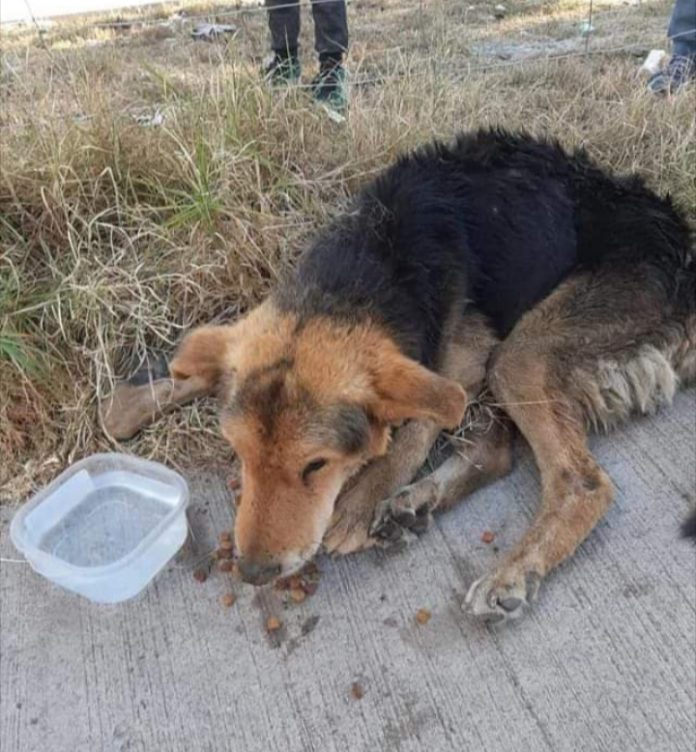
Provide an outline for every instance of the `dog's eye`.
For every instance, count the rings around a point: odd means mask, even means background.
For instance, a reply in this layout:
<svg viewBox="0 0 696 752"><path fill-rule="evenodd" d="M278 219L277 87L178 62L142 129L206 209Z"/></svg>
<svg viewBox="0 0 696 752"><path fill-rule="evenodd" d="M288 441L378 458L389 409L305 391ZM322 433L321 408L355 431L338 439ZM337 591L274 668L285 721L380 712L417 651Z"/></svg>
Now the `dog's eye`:
<svg viewBox="0 0 696 752"><path fill-rule="evenodd" d="M306 466L302 472L302 477L303 481L306 481L309 475L319 470L327 464L327 459L320 458L311 462Z"/></svg>

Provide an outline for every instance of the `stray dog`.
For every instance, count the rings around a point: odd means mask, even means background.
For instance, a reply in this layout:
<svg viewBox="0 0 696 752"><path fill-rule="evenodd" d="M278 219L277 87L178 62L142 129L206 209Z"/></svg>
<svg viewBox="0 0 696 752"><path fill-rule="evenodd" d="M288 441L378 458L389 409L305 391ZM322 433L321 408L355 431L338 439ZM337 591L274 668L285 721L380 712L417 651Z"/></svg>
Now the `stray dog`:
<svg viewBox="0 0 696 752"><path fill-rule="evenodd" d="M346 553L426 529L432 513L450 508L470 492L510 471L512 435L519 431L531 446L543 480L541 506L528 532L493 573L473 583L465 600L468 611L493 622L517 616L536 595L542 577L574 552L608 508L614 493L612 482L587 449L587 428L607 429L637 411L647 414L672 398L679 384L696 378L696 270L694 244L686 223L669 201L650 192L637 176L615 177L597 168L581 151L569 155L555 143L497 130L461 134L452 144L434 143L398 160L358 195L352 210L331 224L306 251L297 269L268 300L232 326L205 326L187 335L170 364L170 396L158 407L148 386L128 395L110 422L112 435L126 437L165 408L202 394L216 393L221 401L221 430L242 462L242 494L234 525L240 572L246 581L259 585L296 571L324 545L329 551ZM455 452L430 475L412 484L442 429L456 430L463 422L465 452ZM487 410L489 421L464 421L468 400Z"/></svg>

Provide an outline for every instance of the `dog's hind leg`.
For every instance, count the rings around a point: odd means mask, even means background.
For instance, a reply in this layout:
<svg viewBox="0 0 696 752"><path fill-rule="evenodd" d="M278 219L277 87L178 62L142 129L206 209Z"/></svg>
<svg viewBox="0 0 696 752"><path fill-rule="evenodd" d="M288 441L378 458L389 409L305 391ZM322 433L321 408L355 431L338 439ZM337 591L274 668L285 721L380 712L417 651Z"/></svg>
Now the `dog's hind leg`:
<svg viewBox="0 0 696 752"><path fill-rule="evenodd" d="M130 439L140 430L168 412L199 397L215 394L220 377L217 364L232 342L233 327L229 326L207 326L195 330L183 340L172 360L168 362L161 358L151 360L129 380L119 383L108 397L100 401L99 412L103 428L110 437L119 440ZM257 310L261 314L261 305Z"/></svg>
<svg viewBox="0 0 696 752"><path fill-rule="evenodd" d="M688 362L690 303L655 281L655 269L635 267L574 276L523 318L490 360L489 386L532 448L542 477L542 502L529 531L494 573L472 584L464 604L472 614L495 622L519 615L525 605L535 597L541 578L572 554L608 509L614 494L613 484L587 448L587 426L608 427L635 411L650 412L673 396L683 363Z"/></svg>
<svg viewBox="0 0 696 752"><path fill-rule="evenodd" d="M108 435L117 440L126 440L131 438L143 428L152 423L159 417L179 406L211 393L210 385L205 381L196 377L185 379L159 378L143 383L123 382L117 385L112 393L100 403L99 409L103 428Z"/></svg>

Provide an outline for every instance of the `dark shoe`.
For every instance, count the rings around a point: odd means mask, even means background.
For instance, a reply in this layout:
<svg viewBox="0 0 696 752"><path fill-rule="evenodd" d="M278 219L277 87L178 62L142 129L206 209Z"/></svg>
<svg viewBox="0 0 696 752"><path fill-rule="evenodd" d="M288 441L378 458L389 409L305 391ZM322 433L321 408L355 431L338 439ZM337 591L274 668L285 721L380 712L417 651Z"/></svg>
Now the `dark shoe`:
<svg viewBox="0 0 696 752"><path fill-rule="evenodd" d="M312 91L314 99L318 102L338 111L345 110L348 100L347 72L340 62L332 61L322 61L319 73L312 81Z"/></svg>
<svg viewBox="0 0 696 752"><path fill-rule="evenodd" d="M301 75L301 66L298 58L294 56L290 56L286 57L276 54L272 60L265 69L263 73L265 81L274 86L289 85L298 83Z"/></svg>
<svg viewBox="0 0 696 752"><path fill-rule="evenodd" d="M652 76L649 80L647 85L650 92L657 94L671 94L682 88L691 81L696 80L696 54L694 55L673 55L668 64L665 68Z"/></svg>

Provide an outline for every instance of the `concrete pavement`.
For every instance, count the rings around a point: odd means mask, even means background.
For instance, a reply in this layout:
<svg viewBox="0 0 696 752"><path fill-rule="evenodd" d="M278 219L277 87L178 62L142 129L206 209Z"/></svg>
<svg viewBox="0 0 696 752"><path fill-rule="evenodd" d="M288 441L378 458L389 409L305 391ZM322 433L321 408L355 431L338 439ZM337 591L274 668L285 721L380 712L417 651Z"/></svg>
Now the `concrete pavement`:
<svg viewBox="0 0 696 752"><path fill-rule="evenodd" d="M98 606L51 586L22 563L4 561L0 566L0 748L5 752L275 752L383 751L570 752L692 752L696 738L696 548L677 538L678 525L693 502L696 485L696 391L680 394L672 407L653 418L638 420L611 435L592 440L597 456L616 482L619 497L606 518L572 560L546 582L535 609L521 622L495 630L471 621L459 609L466 590L518 537L535 509L540 483L529 452L520 446L515 472L442 518L424 538L402 553L376 552L320 563L322 574L318 592L303 603L284 606L280 594L236 585L237 604L225 610L218 598L231 588L220 573L201 585L192 579L193 553L171 564L137 600L113 607ZM193 494L190 520L199 553L213 547L216 532L231 525L231 512L223 478L200 474L190 477ZM18 559L6 535L13 507L0 507L0 557ZM285 626L272 640L262 626L269 615L277 615ZM424 607L433 613L426 626L415 622L415 611ZM493 545L480 541L484 529L497 533ZM350 686L357 681L365 694L355 700Z"/></svg>

